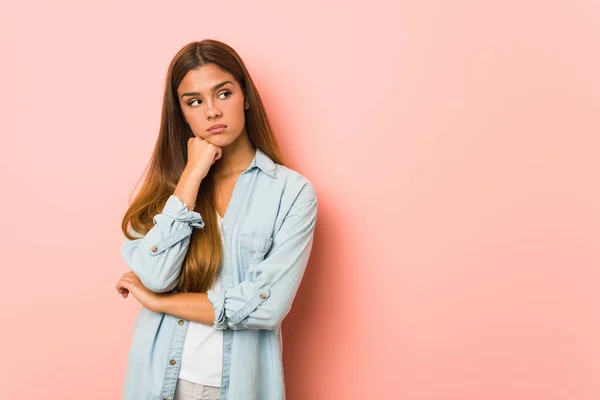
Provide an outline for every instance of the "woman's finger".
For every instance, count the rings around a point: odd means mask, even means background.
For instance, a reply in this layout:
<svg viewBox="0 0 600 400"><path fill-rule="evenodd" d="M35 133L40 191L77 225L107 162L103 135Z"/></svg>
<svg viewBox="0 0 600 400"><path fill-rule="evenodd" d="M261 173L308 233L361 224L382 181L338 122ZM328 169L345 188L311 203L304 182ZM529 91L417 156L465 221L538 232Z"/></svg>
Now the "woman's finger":
<svg viewBox="0 0 600 400"><path fill-rule="evenodd" d="M129 284L128 282L122 279L117 283L117 291L125 298L128 296L129 292L128 288L126 286L130 285Z"/></svg>
<svg viewBox="0 0 600 400"><path fill-rule="evenodd" d="M129 290L130 286L131 286L132 282L126 278L120 278L122 279L118 282L117 287L119 289L121 288Z"/></svg>

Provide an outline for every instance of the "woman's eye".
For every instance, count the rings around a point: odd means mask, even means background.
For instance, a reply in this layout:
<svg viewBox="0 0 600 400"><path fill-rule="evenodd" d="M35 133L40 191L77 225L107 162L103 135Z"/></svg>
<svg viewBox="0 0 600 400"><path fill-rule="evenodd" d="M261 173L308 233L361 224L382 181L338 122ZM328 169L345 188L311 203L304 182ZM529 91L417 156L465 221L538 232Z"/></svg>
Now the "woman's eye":
<svg viewBox="0 0 600 400"><path fill-rule="evenodd" d="M223 98L227 98L230 97L231 93L230 91L225 91L223 92L222 92L218 95L220 96L224 94L227 94L227 96ZM190 106L192 106L194 102L198 102L201 100L196 99L186 103Z"/></svg>
<svg viewBox="0 0 600 400"><path fill-rule="evenodd" d="M224 98L226 98L230 96L231 94L231 92L229 91L225 91L221 93L218 95L227 94L228 94L228 96Z"/></svg>

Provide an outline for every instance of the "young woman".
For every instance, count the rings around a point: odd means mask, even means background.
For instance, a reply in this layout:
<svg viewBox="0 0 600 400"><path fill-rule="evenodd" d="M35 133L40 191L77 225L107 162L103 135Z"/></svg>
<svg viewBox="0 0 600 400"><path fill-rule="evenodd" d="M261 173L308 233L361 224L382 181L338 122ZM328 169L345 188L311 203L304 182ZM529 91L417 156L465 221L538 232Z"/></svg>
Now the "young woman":
<svg viewBox="0 0 600 400"><path fill-rule="evenodd" d="M177 53L168 68L160 131L143 185L123 218L122 229L126 237L120 251L131 271L123 275L116 285L117 291L125 298L131 293L143 306L135 322L127 361L123 392L125 400L202 399L240 400L279 400L285 398L282 350L281 323L290 310L310 255L317 216L317 197L312 183L299 173L285 166L259 94L242 60L232 48L214 40L189 43Z"/></svg>

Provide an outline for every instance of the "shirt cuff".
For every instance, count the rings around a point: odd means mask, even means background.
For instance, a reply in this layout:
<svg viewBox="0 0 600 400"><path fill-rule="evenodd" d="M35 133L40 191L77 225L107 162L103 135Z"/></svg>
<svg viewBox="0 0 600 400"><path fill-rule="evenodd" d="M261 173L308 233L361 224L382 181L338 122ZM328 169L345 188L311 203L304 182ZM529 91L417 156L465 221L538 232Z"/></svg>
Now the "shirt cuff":
<svg viewBox="0 0 600 400"><path fill-rule="evenodd" d="M224 304L225 298L225 292L221 290L216 290L208 290L207 294L208 296L208 300L213 304L215 317L213 328L222 330L227 329L227 325L225 317L225 308Z"/></svg>
<svg viewBox="0 0 600 400"><path fill-rule="evenodd" d="M178 221L184 222L188 222L191 226L199 228L204 228L204 222L201 216L198 212L192 211L189 210L187 205L181 201L179 197L175 195L170 195L162 210L162 214L166 215ZM154 224L156 224L156 219L153 220Z"/></svg>

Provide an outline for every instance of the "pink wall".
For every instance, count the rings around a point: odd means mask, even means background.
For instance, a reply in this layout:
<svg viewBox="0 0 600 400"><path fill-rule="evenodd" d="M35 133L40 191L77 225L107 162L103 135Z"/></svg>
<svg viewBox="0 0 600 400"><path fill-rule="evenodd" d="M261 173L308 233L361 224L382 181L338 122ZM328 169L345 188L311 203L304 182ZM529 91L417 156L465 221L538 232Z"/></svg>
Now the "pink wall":
<svg viewBox="0 0 600 400"><path fill-rule="evenodd" d="M229 42L245 60L260 89L284 149L293 166L314 182L320 197L320 215L312 261L291 314L284 324L285 362L290 399L420 399L458 400L535 399L588 400L600 398L600 233L600 136L600 5L592 1L375 1L363 2L194 2L150 4L146 2L2 2L0 14L2 140L0 159L2 225L1 336L0 391L5 399L118 399L130 333L139 305L131 296L124 300L113 287L127 269L118 251L123 239L119 226L131 190L149 158L157 132L163 83L168 61L187 42L209 37Z"/></svg>

